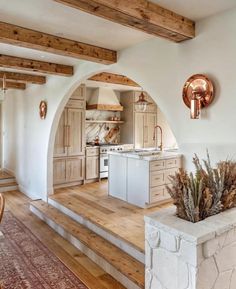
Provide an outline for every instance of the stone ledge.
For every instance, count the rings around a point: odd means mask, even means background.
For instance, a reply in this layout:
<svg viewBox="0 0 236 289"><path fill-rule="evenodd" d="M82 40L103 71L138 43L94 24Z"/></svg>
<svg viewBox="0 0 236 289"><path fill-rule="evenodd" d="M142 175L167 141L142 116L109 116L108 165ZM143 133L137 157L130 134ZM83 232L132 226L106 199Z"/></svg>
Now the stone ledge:
<svg viewBox="0 0 236 289"><path fill-rule="evenodd" d="M144 217L145 222L157 228L165 231L177 237L185 240L192 243L196 244L200 244L212 239L217 236L230 230L236 226L236 208L231 209L216 215L210 217L204 220L197 223L192 223L182 219L176 217L175 212L176 210L174 206L163 209L157 212L151 214Z"/></svg>

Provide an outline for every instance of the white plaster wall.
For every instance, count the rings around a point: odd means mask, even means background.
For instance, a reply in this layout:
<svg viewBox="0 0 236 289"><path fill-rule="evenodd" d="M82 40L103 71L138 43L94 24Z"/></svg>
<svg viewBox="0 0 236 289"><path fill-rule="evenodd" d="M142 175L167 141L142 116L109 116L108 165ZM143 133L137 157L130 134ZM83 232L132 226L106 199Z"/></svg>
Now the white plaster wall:
<svg viewBox="0 0 236 289"><path fill-rule="evenodd" d="M236 117L235 111L236 105L236 99L235 95L236 89L235 75L236 71L236 59L235 55L236 47L236 40L235 36L236 28L236 8L228 11L198 22L196 26L196 39L179 44L172 43L159 39L151 40L125 50L121 52L120 59L117 67L125 74L132 78L144 87L155 99L166 118L170 126L173 131L180 149L186 157L185 162L187 169L193 169L191 159L194 152L198 153L201 157L205 156L206 147L209 149L213 162L228 157L235 157L236 147L236 135L235 131ZM216 98L213 104L204 112L201 120L190 120L189 115L189 111L182 102L182 90L184 83L188 77L196 73L205 73L215 82Z"/></svg>
<svg viewBox="0 0 236 289"><path fill-rule="evenodd" d="M196 39L179 44L156 38L124 50L120 52L118 63L109 67L96 64L82 62L76 69L75 75L71 78L51 77L45 86L32 86L20 95L19 91L13 98L5 103L5 111L12 111L12 106L15 106L11 119L7 121L10 116L5 113L4 128L9 137L5 139L5 166L12 169L15 173L22 189L28 194L35 197L45 197L47 192L52 190L52 159L47 157L52 155L53 142L57 123L64 105L73 89L84 77L103 70L108 70L126 75L143 86L144 90L153 96L166 118L175 136L179 146L185 157L185 164L188 169L192 169L191 159L194 152L198 153L200 157L204 156L207 147L214 161L235 155L236 147L236 135L235 130L236 116L235 112L236 104L236 83L235 79L236 71L236 40L235 36L236 24L236 9L229 11L201 21L197 24ZM204 73L210 76L215 83L216 93L216 99L203 116L202 120L189 120L189 111L182 102L182 88L184 83L189 76L196 73ZM46 99L48 103L48 115L45 121L40 120L38 114L38 106L41 99ZM51 135L52 122L55 117L53 128ZM47 176L47 167L50 172Z"/></svg>
<svg viewBox="0 0 236 289"><path fill-rule="evenodd" d="M165 116L159 108L158 106L157 120L157 124L160 125L163 131L163 146L166 148L177 148L178 146L178 145L176 141L175 137L167 121ZM160 139L160 132L158 129L158 139Z"/></svg>

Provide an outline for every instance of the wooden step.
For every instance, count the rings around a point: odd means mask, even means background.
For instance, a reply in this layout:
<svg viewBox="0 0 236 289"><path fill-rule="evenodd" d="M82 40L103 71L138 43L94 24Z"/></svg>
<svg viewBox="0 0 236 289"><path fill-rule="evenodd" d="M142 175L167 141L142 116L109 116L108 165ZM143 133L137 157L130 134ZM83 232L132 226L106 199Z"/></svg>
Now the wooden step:
<svg viewBox="0 0 236 289"><path fill-rule="evenodd" d="M60 234L85 253L89 257L111 275L126 287L132 289L144 288L144 264L143 264L126 253L119 248L87 228L73 220L69 217L50 205L40 200L38 201L33 201L30 206L31 211L47 223Z"/></svg>
<svg viewBox="0 0 236 289"><path fill-rule="evenodd" d="M6 192L13 191L18 189L18 185L16 181L12 181L10 182L4 183L0 183L0 193Z"/></svg>
<svg viewBox="0 0 236 289"><path fill-rule="evenodd" d="M112 205L110 210L109 210L98 202L92 202L88 203L89 200L87 200L76 194L70 194L70 196L62 194L57 194L48 198L48 203L81 224L85 226L118 247L139 261L145 264L144 237L144 225L140 222L133 221L131 216L128 220L127 217L123 218L122 214L116 215L112 210ZM129 228L133 228L130 230L126 230L123 225L125 221L126 226L129 222ZM125 213L131 215L130 210L126 211L124 208ZM123 201L122 207L126 206ZM139 216L143 221L143 216Z"/></svg>
<svg viewBox="0 0 236 289"><path fill-rule="evenodd" d="M12 182L0 183L0 189L2 187L6 187L17 186L18 185L16 181L10 181Z"/></svg>

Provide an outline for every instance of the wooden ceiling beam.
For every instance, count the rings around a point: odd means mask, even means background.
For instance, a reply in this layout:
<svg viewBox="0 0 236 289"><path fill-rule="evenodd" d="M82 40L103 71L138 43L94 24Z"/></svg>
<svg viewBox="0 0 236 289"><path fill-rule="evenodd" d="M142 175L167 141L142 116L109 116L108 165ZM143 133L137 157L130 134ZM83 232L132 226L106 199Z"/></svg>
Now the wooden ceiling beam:
<svg viewBox="0 0 236 289"><path fill-rule="evenodd" d="M46 82L46 78L45 76L28 74L20 73L16 72L4 71L0 71L0 79L4 77L2 76L5 74L7 81L22 83L26 83L41 84L45 84Z"/></svg>
<svg viewBox="0 0 236 289"><path fill-rule="evenodd" d="M117 62L117 55L116 51L111 50L92 45L87 44L80 42L63 38L37 31L7 23L3 22L0 22L0 42L13 45L52 53L64 56L72 57L89 61L106 64L111 64Z"/></svg>
<svg viewBox="0 0 236 289"><path fill-rule="evenodd" d="M135 87L140 87L138 84L127 77L122 75L115 74L106 72L102 72L102 73L97 74L89 78L88 80L96 81L101 82L110 83L114 84L125 85Z"/></svg>
<svg viewBox="0 0 236 289"><path fill-rule="evenodd" d="M23 58L12 56L4 55L0 54L0 67L2 67L16 69L28 71L32 71L42 73L58 75L65 76L72 76L73 74L73 68L74 67L65 65L52 63Z"/></svg>
<svg viewBox="0 0 236 289"><path fill-rule="evenodd" d="M180 42L189 39L194 38L195 34L195 23L183 16L179 15L156 4L146 0L134 0L132 1L122 0L53 0L55 1L74 8L78 9L96 16L101 17L119 24L140 30L147 33L165 38L176 42Z"/></svg>
<svg viewBox="0 0 236 289"><path fill-rule="evenodd" d="M24 83L20 83L16 82L6 81L6 88L9 89L16 89L25 90L26 88L26 84ZM3 83L1 79L0 82L0 89L1 91L1 87L3 86Z"/></svg>

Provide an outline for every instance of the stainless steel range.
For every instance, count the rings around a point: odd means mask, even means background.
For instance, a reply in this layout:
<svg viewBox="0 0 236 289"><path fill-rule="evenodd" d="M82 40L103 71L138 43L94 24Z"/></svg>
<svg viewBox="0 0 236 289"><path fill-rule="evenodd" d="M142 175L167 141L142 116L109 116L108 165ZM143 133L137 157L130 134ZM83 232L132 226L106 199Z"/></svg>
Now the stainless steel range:
<svg viewBox="0 0 236 289"><path fill-rule="evenodd" d="M105 145L100 145L100 178L107 178L108 176L108 152L113 151L120 151L130 149L134 148L133 147L133 145L121 144L103 144Z"/></svg>

